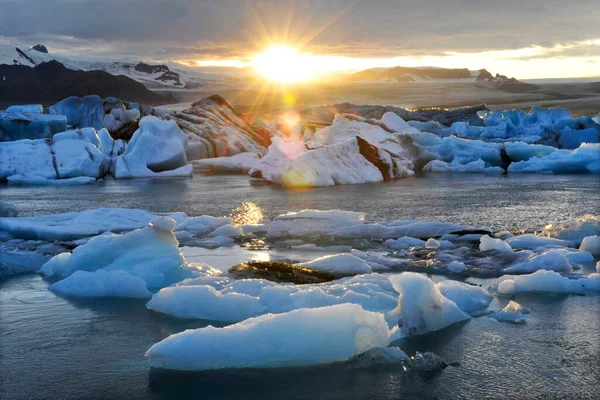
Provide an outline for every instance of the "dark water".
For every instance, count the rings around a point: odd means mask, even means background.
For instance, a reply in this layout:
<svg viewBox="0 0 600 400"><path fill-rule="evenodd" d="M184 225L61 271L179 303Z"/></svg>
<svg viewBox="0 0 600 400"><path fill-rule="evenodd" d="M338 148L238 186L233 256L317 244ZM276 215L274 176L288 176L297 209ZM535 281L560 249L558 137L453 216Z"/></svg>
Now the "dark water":
<svg viewBox="0 0 600 400"><path fill-rule="evenodd" d="M143 354L150 346L171 334L185 329L206 326L209 322L176 320L147 311L143 302L127 300L75 300L58 297L46 289L49 284L34 274L13 277L0 282L0 399L104 399L237 398L304 399L437 398L441 399L502 398L519 399L600 398L600 296L516 296L518 302L532 309L531 319L524 325L501 323L486 317L476 318L465 324L398 344L407 352L431 350L447 360L461 364L430 375L407 374L395 369L348 371L339 366L265 370L219 371L199 373L167 373L150 370ZM539 229L549 222L556 223L587 213L600 213L600 180L591 176L492 176L437 174L385 184L348 186L305 191L286 191L270 186L251 186L246 178L237 176L196 176L193 180L150 182L110 182L100 185L65 188L0 188L0 198L16 205L24 216L104 207L132 207L160 211L183 211L191 215L224 215L243 201L254 201L270 217L282 212L310 208L365 211L370 220L412 219L439 220L509 229ZM504 305L495 300L489 309L497 309Z"/></svg>
<svg viewBox="0 0 600 400"><path fill-rule="evenodd" d="M103 183L73 187L0 187L0 198L18 207L21 216L49 214L103 207L139 208L157 212L182 211L189 215L226 215L244 201L254 202L260 206L266 216L271 218L281 213L309 208L322 209L338 209L366 212L368 221L402 219L416 219L453 222L479 226L486 225L499 229L540 229L548 223L559 223L587 213L600 214L600 178L596 175L530 175L492 176L477 174L434 173L385 183L341 186L303 190L284 190L277 186L253 185L247 177L235 175L197 175L192 179L152 181L108 181Z"/></svg>

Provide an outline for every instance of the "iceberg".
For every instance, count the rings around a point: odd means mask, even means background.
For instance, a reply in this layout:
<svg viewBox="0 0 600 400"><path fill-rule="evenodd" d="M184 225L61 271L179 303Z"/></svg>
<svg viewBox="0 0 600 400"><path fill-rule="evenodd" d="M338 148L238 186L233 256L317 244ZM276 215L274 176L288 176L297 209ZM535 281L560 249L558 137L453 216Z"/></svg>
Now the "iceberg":
<svg viewBox="0 0 600 400"><path fill-rule="evenodd" d="M600 236L596 235L588 236L583 239L579 248L579 250L584 252L588 252L596 256L600 256Z"/></svg>
<svg viewBox="0 0 600 400"><path fill-rule="evenodd" d="M544 270L540 270L531 274L515 276L513 275L506 275L490 282L490 290L496 292L501 295L513 295L517 293L525 293L529 292L536 293L584 294L588 291L600 291L600 274L590 274L587 278L583 278L572 279L561 276L558 272Z"/></svg>
<svg viewBox="0 0 600 400"><path fill-rule="evenodd" d="M510 267L504 269L504 273L530 273L539 270L550 270L560 272L569 272L573 270L572 266L566 257L560 250L551 250L537 255L530 256L528 260L514 264Z"/></svg>
<svg viewBox="0 0 600 400"><path fill-rule="evenodd" d="M5 111L0 111L0 142L4 142L28 139L32 140L52 138L53 134L67 130L67 119L62 115L48 115L37 112L33 112L29 109L15 109L10 107ZM31 106L22 106L26 108Z"/></svg>
<svg viewBox="0 0 600 400"><path fill-rule="evenodd" d="M600 216L588 214L569 221L563 224L554 225L550 224L545 227L543 231L545 235L568 241L572 241L578 245L587 236L600 235Z"/></svg>
<svg viewBox="0 0 600 400"><path fill-rule="evenodd" d="M332 273L338 275L346 275L367 274L372 272L371 266L364 260L352 254L336 254L321 257L311 261L299 264L300 266L314 270Z"/></svg>
<svg viewBox="0 0 600 400"><path fill-rule="evenodd" d="M281 284L261 279L246 279L236 280L223 275L187 279L175 285L161 289L147 304L148 309L181 318L200 319L228 322L236 322L261 314L272 313L279 314L302 308L315 308L347 303L358 304L365 310L377 312L388 312L396 307L398 300L398 294L394 289L386 276L378 274L368 274L345 278L322 284L305 284L299 285Z"/></svg>
<svg viewBox="0 0 600 400"><path fill-rule="evenodd" d="M173 233L176 226L175 220L167 217L161 217L151 221L148 227L120 235L108 233L92 238L84 244L74 249L72 253L62 253L54 257L42 266L39 272L45 276L62 278L66 278L78 271L95 272L102 269L107 272L116 271L124 271L133 276L142 279L149 289L161 288L191 277L199 275L194 270L188 266L178 246L178 242ZM94 277L86 275L73 280L77 282L84 279L88 281ZM103 280L108 279L106 275L96 275ZM109 283L117 281L109 279Z"/></svg>
<svg viewBox="0 0 600 400"><path fill-rule="evenodd" d="M480 287L452 280L446 280L436 284L441 294L445 297L453 302L464 312L472 316L480 315L485 309L487 309L493 297L488 291Z"/></svg>
<svg viewBox="0 0 600 400"><path fill-rule="evenodd" d="M258 165L260 159L257 153L244 152L228 157L224 157L208 158L192 161L193 166L196 167L208 169L212 172L222 172L231 173L240 172L247 173Z"/></svg>
<svg viewBox="0 0 600 400"><path fill-rule="evenodd" d="M116 159L114 174L116 179L126 178L172 177L176 176L187 177L192 175L192 165L187 163L186 151L187 147L187 138L174 121L162 121L152 116L146 116L139 122L139 127L127 145L123 154Z"/></svg>
<svg viewBox="0 0 600 400"><path fill-rule="evenodd" d="M437 285L427 277L411 272L405 272L389 278L394 288L400 295L397 308L390 314L398 317L399 332L403 336L411 336L439 330L462 321L469 320L470 316L459 308L456 303L442 295ZM463 293L460 300L464 300ZM453 294L457 293L452 289Z"/></svg>
<svg viewBox="0 0 600 400"><path fill-rule="evenodd" d="M152 367L179 370L204 370L230 368L267 368L300 366L324 364L343 361L355 355L377 347L388 346L390 333L382 314L365 311L359 306L350 304L310 309L301 309L282 314L268 314L222 328L209 327L174 334L154 345L147 351L146 356Z"/></svg>
<svg viewBox="0 0 600 400"><path fill-rule="evenodd" d="M518 324L525 323L530 312L527 308L523 307L518 303L512 300L500 311L490 315L490 317L502 322L509 322Z"/></svg>
<svg viewBox="0 0 600 400"><path fill-rule="evenodd" d="M563 240L539 235L529 234L522 234L505 239L504 243L505 242L513 248L524 249L533 249L542 248L548 246L553 246L568 247L574 244L572 241Z"/></svg>
<svg viewBox="0 0 600 400"><path fill-rule="evenodd" d="M12 204L5 202L0 201L0 217L17 217L18 215L18 211L16 207Z"/></svg>
<svg viewBox="0 0 600 400"><path fill-rule="evenodd" d="M511 245L499 239L492 238L487 235L483 235L480 240L479 250L484 251L495 250L501 252L512 252Z"/></svg>

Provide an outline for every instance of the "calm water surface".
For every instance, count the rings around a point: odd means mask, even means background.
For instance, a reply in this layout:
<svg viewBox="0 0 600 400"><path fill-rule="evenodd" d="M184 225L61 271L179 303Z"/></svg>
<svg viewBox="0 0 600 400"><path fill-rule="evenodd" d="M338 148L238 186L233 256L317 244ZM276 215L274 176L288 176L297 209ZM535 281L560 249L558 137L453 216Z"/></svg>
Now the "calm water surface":
<svg viewBox="0 0 600 400"><path fill-rule="evenodd" d="M0 282L0 399L94 399L247 398L298 399L437 398L442 399L469 398L583 398L600 399L600 296L517 296L515 300L532 309L531 319L525 326L501 323L486 317L476 318L465 324L398 344L407 352L430 350L447 360L461 364L436 374L409 375L394 369L351 371L335 366L288 369L230 371L177 374L151 371L143 355L151 345L175 332L209 325L207 321L187 321L170 318L147 311L143 302L127 300L77 300L58 297L47 289L48 283L34 274L13 277ZM22 188L0 187L0 197L18 207L22 215L36 215L104 207L131 207L163 212L183 211L190 215L226 215L243 201L254 201L270 218L282 212L311 208L365 211L369 220L414 219L439 220L476 225L490 225L497 229L539 229L547 223L561 222L586 213L600 214L600 180L591 176L494 176L436 174L384 184L347 186L304 191L285 191L273 186L252 186L244 176L197 176L190 180L149 182L110 182L82 187L58 188ZM489 309L497 309L504 306L495 299Z"/></svg>

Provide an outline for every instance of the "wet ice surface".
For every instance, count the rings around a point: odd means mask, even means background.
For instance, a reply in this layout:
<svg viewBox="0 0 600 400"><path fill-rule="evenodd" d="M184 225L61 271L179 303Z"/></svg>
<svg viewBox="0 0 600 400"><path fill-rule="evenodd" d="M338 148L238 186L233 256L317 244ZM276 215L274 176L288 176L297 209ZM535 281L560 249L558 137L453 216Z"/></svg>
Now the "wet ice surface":
<svg viewBox="0 0 600 400"><path fill-rule="evenodd" d="M0 398L59 398L170 398L174 397L239 398L255 397L266 398L396 398L400 397L441 398L516 398L599 397L600 315L600 296L516 295L513 300L532 310L526 324L505 324L485 316L443 330L396 343L411 356L416 351L432 351L451 363L461 363L434 375L407 374L393 369L348 371L341 366L312 367L272 370L219 371L199 373L172 373L150 370L144 354L148 348L171 334L187 329L222 323L179 320L146 310L144 300L84 300L60 298L47 289L48 283L34 273L0 281ZM83 188L0 188L1 199L16 205L22 217L102 207L130 207L159 212L182 211L189 215L226 215L243 201L256 202L269 219L287 211L334 208L366 212L368 221L419 219L507 229L539 230L547 223L559 223L587 213L600 214L600 181L595 176L489 176L438 174L381 184L349 186L302 191L285 191L273 186L251 186L246 176L197 176L192 179L160 182L108 182ZM306 261L326 255L322 252L292 251L248 251L238 247L214 249L182 248L188 262L206 262L221 270L248 259L263 260L266 254L272 259ZM500 311L509 302L508 298L494 299L488 311ZM470 282L487 286L488 281L470 278Z"/></svg>

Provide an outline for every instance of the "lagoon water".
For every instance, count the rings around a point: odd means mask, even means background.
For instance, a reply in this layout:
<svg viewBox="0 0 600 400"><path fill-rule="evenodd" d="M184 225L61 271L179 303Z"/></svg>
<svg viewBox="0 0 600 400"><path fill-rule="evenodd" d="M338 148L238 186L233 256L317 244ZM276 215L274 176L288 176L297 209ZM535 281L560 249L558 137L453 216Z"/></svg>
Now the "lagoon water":
<svg viewBox="0 0 600 400"><path fill-rule="evenodd" d="M0 283L0 399L74 399L267 398L278 399L457 398L600 398L600 296L547 296L518 295L515 300L532 310L531 319L524 325L501 323L487 317L476 318L465 324L396 344L409 353L416 351L433 351L448 361L459 363L436 374L408 374L396 369L349 371L338 365L293 369L218 371L198 373L170 373L150 369L143 355L151 345L171 334L185 329L206 326L210 322L178 320L147 311L143 301L121 300L77 300L58 297L47 289L48 283L34 273L3 279ZM366 211L368 220L416 219L446 221L502 229L538 230L548 223L559 223L584 214L600 214L600 179L591 175L571 176L533 175L495 176L435 173L388 183L325 188L302 191L285 191L277 187L252 184L246 177L231 175L196 175L193 179L165 181L112 181L80 187L0 187L0 198L15 205L23 216L73 211L102 207L141 208L159 212L182 211L190 215L226 215L245 200L259 205L267 217L307 208ZM504 306L495 298L489 310Z"/></svg>

